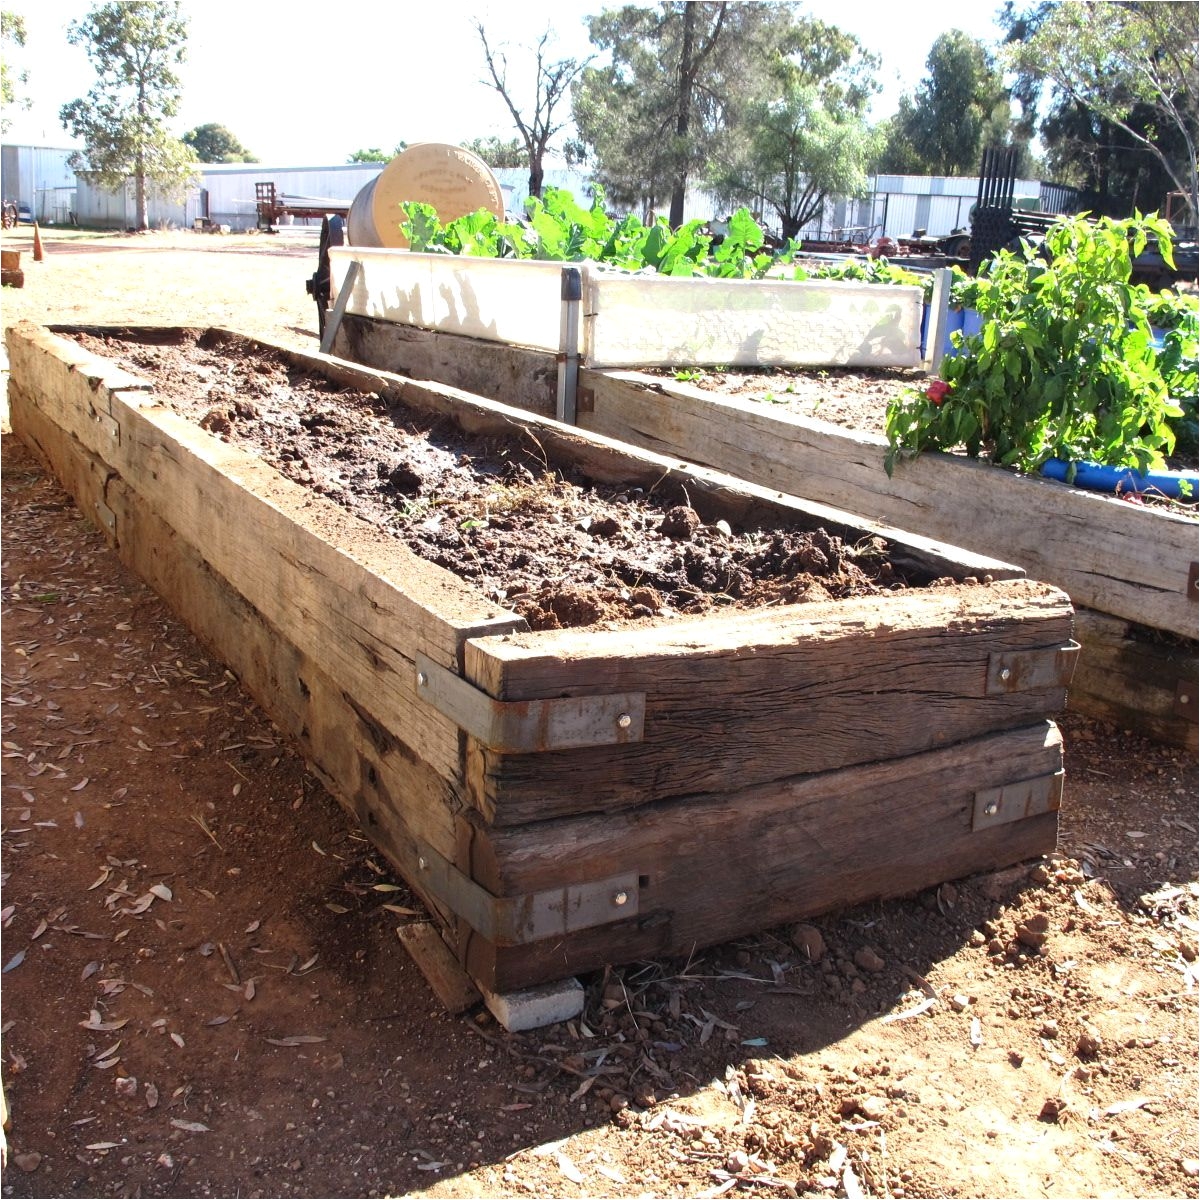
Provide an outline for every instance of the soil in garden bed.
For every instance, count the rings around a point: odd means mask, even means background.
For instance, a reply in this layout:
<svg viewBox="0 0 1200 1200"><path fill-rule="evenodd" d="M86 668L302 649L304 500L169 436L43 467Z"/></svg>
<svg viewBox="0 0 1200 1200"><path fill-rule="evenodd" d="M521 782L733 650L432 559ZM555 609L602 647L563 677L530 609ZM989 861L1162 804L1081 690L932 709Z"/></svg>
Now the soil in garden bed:
<svg viewBox="0 0 1200 1200"><path fill-rule="evenodd" d="M113 332L74 335L83 346L151 382L162 401L213 433L262 457L286 476L394 535L422 557L455 573L541 630L615 622L658 620L728 608L747 608L875 594L933 581L908 579L889 561L886 540L866 536L854 546L825 530L778 523L734 529L724 519L706 522L677 484L648 489L593 484L569 465L552 464L533 431L518 428L508 440L465 435L448 420L387 404L373 393L347 391L255 342L214 332L176 331L168 338Z"/></svg>
<svg viewBox="0 0 1200 1200"><path fill-rule="evenodd" d="M644 373L693 385L718 397L731 397L760 403L767 409L820 420L848 429L884 436L888 403L908 386L924 386L929 378L924 371L895 368L860 368L830 367L798 369L776 368L730 370L700 369L678 370L646 369Z"/></svg>

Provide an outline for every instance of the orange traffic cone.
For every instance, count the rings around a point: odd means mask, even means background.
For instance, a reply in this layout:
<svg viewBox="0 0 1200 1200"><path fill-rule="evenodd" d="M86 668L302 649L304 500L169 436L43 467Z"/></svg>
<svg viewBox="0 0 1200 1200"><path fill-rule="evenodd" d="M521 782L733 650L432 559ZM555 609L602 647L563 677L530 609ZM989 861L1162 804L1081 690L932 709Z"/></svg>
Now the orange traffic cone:
<svg viewBox="0 0 1200 1200"><path fill-rule="evenodd" d="M33 226L33 260L36 262L42 262L44 257L39 228L36 221Z"/></svg>

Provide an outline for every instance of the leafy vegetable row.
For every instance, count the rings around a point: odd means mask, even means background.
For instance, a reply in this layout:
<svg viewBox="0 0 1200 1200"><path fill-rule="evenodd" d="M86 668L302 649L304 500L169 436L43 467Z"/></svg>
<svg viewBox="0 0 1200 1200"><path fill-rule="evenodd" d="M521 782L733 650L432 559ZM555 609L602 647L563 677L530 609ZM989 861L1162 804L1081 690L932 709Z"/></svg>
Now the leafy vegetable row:
<svg viewBox="0 0 1200 1200"><path fill-rule="evenodd" d="M410 202L402 205L405 216L400 225L412 250L489 257L575 262L590 261L633 272L648 271L674 276L737 279L844 279L928 287L928 279L880 260L811 266L796 262L802 246L793 240L777 251L767 250L765 234L746 207L738 210L728 220L728 230L719 240L706 230L704 221L694 219L673 231L663 216L646 225L635 214L616 219L604 211L604 191L596 187L591 208L583 208L569 191L547 187L543 197L527 199L528 220L520 223L501 219L482 209L442 225L431 205Z"/></svg>

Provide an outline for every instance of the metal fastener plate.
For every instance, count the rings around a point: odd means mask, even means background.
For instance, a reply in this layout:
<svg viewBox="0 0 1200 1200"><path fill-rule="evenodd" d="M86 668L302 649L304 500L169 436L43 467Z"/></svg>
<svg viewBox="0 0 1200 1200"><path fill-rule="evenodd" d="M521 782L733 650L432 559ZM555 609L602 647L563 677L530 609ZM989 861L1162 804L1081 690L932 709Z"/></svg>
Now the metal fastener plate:
<svg viewBox="0 0 1200 1200"><path fill-rule="evenodd" d="M624 693L514 701L498 700L419 653L416 657L416 694L490 749L506 753L528 753L640 742L644 737L645 693Z"/></svg>
<svg viewBox="0 0 1200 1200"><path fill-rule="evenodd" d="M977 792L974 798L972 829L976 831L1056 810L1060 807L1065 773L1061 770L1053 774L1015 782Z"/></svg>
<svg viewBox="0 0 1200 1200"><path fill-rule="evenodd" d="M495 896L426 845L419 850L417 885L442 902L482 936L499 945L522 945L636 917L639 911L639 874L634 870L600 880L588 881L516 896Z"/></svg>
<svg viewBox="0 0 1200 1200"><path fill-rule="evenodd" d="M1034 690L1045 687L1065 687L1070 683L1080 651L1080 644L1072 640L1065 645L1026 650L993 653L989 656L985 689L986 696Z"/></svg>

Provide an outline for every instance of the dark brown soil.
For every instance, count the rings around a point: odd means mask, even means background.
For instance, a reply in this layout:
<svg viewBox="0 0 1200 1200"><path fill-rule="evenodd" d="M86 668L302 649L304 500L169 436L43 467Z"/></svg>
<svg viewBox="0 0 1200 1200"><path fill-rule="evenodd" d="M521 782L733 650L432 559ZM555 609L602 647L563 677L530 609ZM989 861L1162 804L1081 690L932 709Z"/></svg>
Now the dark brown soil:
<svg viewBox="0 0 1200 1200"><path fill-rule="evenodd" d="M784 525L733 529L725 520L704 521L685 494L665 484L655 492L593 484L572 467L551 464L535 435L527 431L504 441L464 435L447 422L388 405L374 394L348 392L291 364L281 354L243 340L193 332L176 339L145 340L75 335L82 344L152 382L158 396L217 436L257 453L279 471L391 534L428 560L448 569L540 630L692 615L720 607L747 608L876 593L905 586L879 537L848 545L828 531Z"/></svg>

